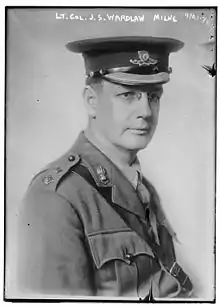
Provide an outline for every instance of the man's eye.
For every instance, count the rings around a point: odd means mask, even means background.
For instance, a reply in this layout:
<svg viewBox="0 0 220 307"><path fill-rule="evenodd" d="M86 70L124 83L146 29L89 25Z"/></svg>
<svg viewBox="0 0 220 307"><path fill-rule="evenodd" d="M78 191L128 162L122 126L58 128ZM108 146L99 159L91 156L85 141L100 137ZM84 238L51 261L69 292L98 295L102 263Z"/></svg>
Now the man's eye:
<svg viewBox="0 0 220 307"><path fill-rule="evenodd" d="M152 93L148 94L148 100L151 102L159 102L160 98L160 95L157 93Z"/></svg>
<svg viewBox="0 0 220 307"><path fill-rule="evenodd" d="M135 96L135 93L133 92L124 92L126 93L122 93L121 96L126 98Z"/></svg>
<svg viewBox="0 0 220 307"><path fill-rule="evenodd" d="M130 99L134 99L138 98L138 93L131 91L127 92L126 92L119 94L119 96L125 99L129 100Z"/></svg>

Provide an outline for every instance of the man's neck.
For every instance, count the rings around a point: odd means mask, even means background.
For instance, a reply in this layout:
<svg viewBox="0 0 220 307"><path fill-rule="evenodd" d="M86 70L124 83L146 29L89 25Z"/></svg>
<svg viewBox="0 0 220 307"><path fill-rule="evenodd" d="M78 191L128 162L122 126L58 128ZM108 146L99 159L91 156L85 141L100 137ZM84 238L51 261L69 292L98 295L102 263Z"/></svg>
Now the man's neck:
<svg viewBox="0 0 220 307"><path fill-rule="evenodd" d="M84 131L84 132L89 141L90 141L97 147L116 164L121 168L125 167L132 164L135 161L137 152L126 150L107 141L107 140L102 134L95 130L88 128Z"/></svg>

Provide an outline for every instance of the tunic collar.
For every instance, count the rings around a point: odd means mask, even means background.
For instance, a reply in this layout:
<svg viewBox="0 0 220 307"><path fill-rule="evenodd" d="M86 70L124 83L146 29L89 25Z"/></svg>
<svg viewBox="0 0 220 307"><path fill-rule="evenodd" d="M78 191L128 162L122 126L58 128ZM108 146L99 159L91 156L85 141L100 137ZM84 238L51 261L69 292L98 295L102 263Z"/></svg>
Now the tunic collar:
<svg viewBox="0 0 220 307"><path fill-rule="evenodd" d="M120 168L99 148L93 143L88 140L82 131L79 136L71 150L73 153L78 154L81 158L82 162L89 170L95 181L97 185L103 188L111 188L112 200L115 203L127 210L137 214L143 218L145 218L145 211L143 206L138 196L134 187L131 183L128 178ZM104 182L100 179L100 174L97 170L101 167L105 170L108 181Z"/></svg>
<svg viewBox="0 0 220 307"><path fill-rule="evenodd" d="M89 136L85 130L84 134L88 141L97 147L106 156L120 169L123 174L130 182L135 189L137 188L138 182L142 179L140 162L139 161L138 157L136 156L134 160L131 164L123 165L122 164L118 158L117 154L108 148L104 147L102 143L96 138L93 136Z"/></svg>

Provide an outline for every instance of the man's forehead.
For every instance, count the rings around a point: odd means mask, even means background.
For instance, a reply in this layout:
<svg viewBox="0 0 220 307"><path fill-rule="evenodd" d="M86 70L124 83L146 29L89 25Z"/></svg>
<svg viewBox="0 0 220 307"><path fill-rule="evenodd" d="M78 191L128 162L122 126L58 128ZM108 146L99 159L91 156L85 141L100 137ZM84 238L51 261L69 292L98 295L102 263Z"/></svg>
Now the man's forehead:
<svg viewBox="0 0 220 307"><path fill-rule="evenodd" d="M155 84L137 85L125 85L111 82L104 80L103 81L104 88L107 88L111 90L111 89L117 91L123 90L127 90L132 91L132 90L139 91L147 92L158 91L163 91L163 87L162 84Z"/></svg>

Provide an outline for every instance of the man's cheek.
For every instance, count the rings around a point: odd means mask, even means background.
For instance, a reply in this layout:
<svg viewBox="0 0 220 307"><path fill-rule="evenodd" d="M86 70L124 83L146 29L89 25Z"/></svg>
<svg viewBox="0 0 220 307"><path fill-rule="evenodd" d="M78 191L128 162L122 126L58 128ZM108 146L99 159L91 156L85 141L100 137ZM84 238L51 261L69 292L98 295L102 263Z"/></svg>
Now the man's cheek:
<svg viewBox="0 0 220 307"><path fill-rule="evenodd" d="M116 124L119 125L123 126L124 123L125 125L126 121L127 123L128 117L126 112L127 111L122 108L119 107L114 109L113 117Z"/></svg>
<svg viewBox="0 0 220 307"><path fill-rule="evenodd" d="M106 124L108 121L109 123L109 121L111 117L111 113L108 107L104 108L102 108L99 113L99 119L101 123L102 121L102 124Z"/></svg>

